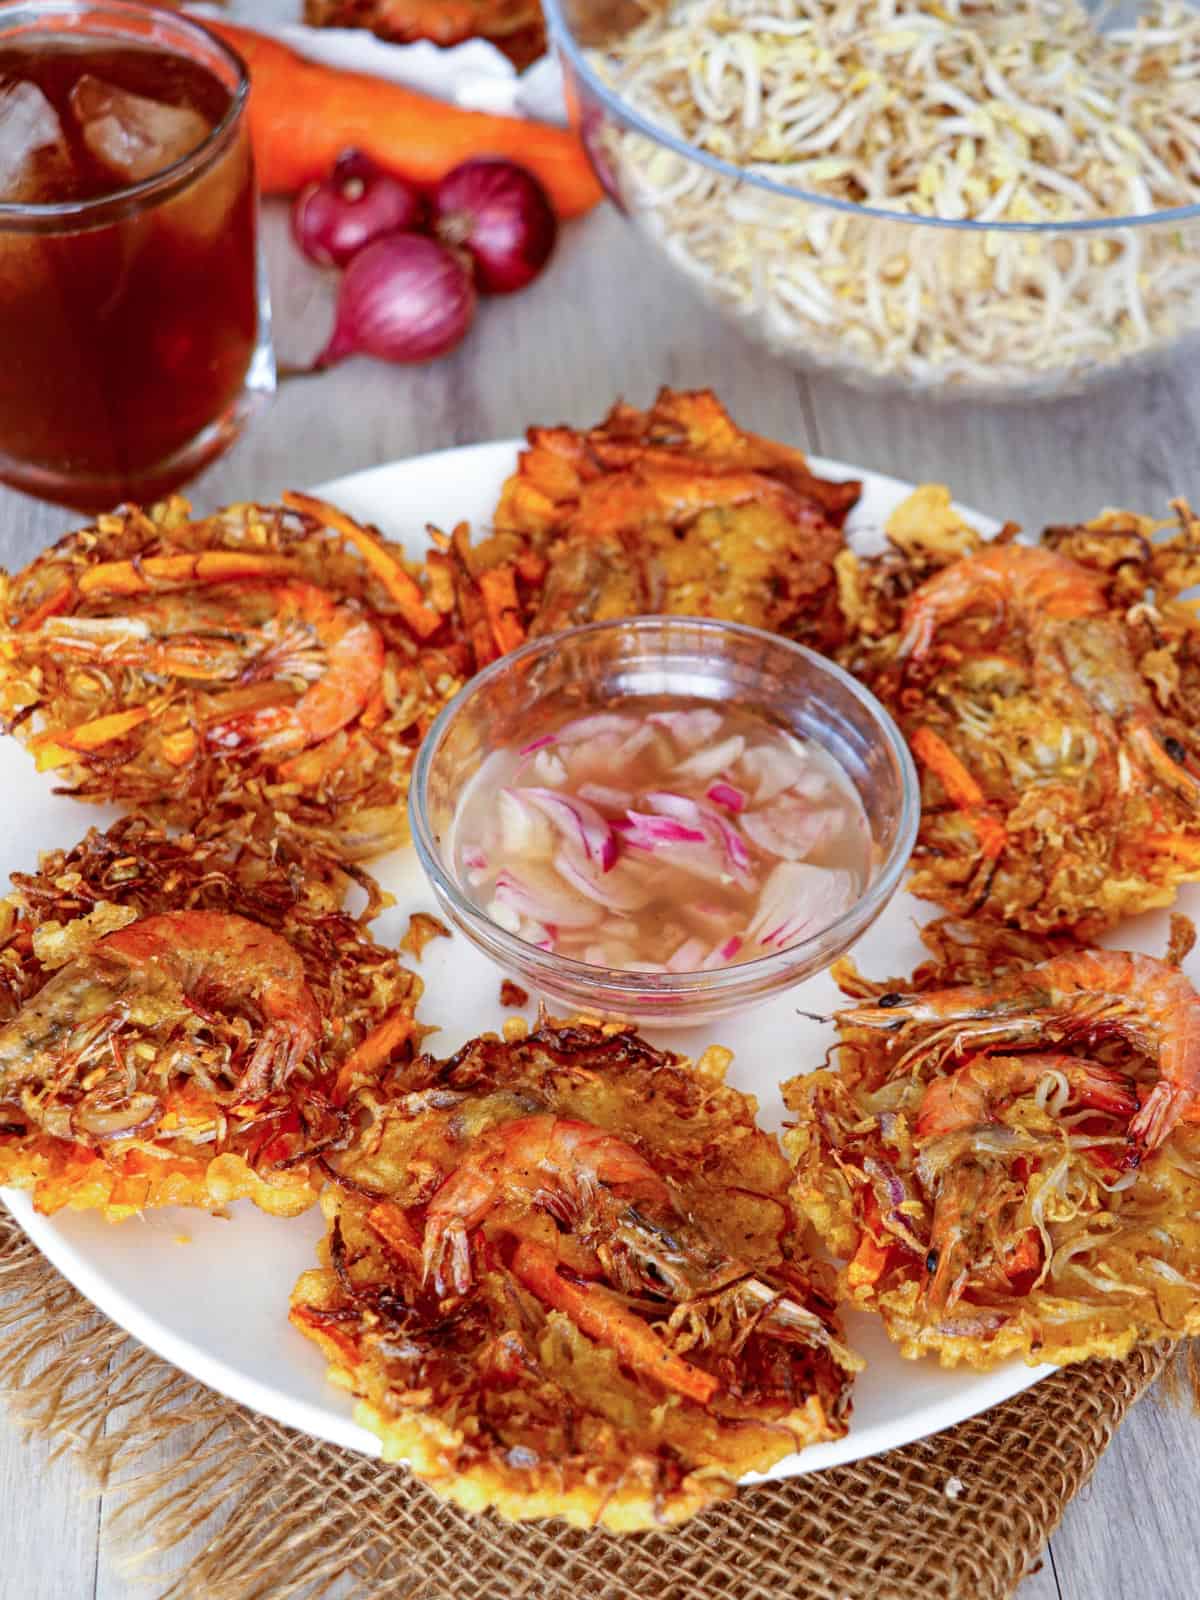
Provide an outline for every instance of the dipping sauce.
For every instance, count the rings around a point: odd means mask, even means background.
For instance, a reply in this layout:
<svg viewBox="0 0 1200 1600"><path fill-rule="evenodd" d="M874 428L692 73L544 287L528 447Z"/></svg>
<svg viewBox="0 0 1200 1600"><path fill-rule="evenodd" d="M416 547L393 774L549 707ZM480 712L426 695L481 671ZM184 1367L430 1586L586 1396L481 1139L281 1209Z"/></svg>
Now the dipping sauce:
<svg viewBox="0 0 1200 1600"><path fill-rule="evenodd" d="M644 698L633 709L549 719L546 733L523 748L493 752L463 792L453 822L452 855L459 880L495 923L539 948L594 965L634 972L679 973L713 969L777 953L821 931L852 905L867 885L873 845L861 799L828 751L740 708L672 697Z"/></svg>
<svg viewBox="0 0 1200 1600"><path fill-rule="evenodd" d="M0 476L26 490L87 509L156 497L200 468L209 430L223 426L240 397L258 337L255 189L248 132L240 125L190 172L143 196L128 193L198 152L232 106L233 90L201 61L148 43L90 34L82 26L55 33L63 20L49 15L45 31L13 30L0 45ZM28 209L69 206L58 217ZM215 63L222 59L215 42L206 41Z"/></svg>

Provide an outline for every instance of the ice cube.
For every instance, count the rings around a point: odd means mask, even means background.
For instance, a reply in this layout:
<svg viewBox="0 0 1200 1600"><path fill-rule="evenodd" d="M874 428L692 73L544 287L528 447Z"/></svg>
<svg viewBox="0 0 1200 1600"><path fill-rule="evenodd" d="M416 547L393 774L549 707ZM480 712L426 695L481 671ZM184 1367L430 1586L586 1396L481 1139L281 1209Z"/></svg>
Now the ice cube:
<svg viewBox="0 0 1200 1600"><path fill-rule="evenodd" d="M51 103L35 85L22 81L0 80L0 201L15 203L60 200L72 172L70 157L59 119Z"/></svg>
<svg viewBox="0 0 1200 1600"><path fill-rule="evenodd" d="M155 101L84 74L71 93L71 107L79 123L83 141L91 155L111 171L114 176L131 183L148 179L196 149L211 130L209 122L196 110Z"/></svg>

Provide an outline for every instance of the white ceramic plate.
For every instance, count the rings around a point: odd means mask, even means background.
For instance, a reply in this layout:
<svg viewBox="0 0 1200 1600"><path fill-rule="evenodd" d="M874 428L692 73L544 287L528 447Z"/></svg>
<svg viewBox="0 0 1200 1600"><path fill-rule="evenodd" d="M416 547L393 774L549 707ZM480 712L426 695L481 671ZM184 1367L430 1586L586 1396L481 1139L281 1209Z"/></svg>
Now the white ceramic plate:
<svg viewBox="0 0 1200 1600"><path fill-rule="evenodd" d="M300 1273L313 1263L322 1223L317 1210L295 1220L272 1219L243 1201L227 1220L176 1208L115 1226L86 1213L38 1217L27 1196L8 1190L6 1203L28 1235L79 1290L142 1343L210 1387L280 1422L366 1454L378 1454L378 1441L351 1421L351 1400L325 1383L323 1357L285 1320L290 1289ZM1026 1388L1050 1370L1012 1362L986 1374L942 1371L933 1361L905 1362L874 1319L855 1313L848 1318L849 1338L869 1363L855 1387L853 1422L846 1438L783 1460L770 1476L791 1476L870 1456L946 1428ZM360 519L371 520L418 555L426 548L425 525L486 524L519 446L498 442L412 459L347 477L319 491ZM775 1130L783 1121L780 1081L821 1061L833 1030L796 1013L828 1013L836 999L834 985L822 975L750 1014L714 1027L704 1039L670 1031L657 1040L688 1052L717 1041L736 1051L729 1081L758 1096L762 1125ZM0 791L5 796L0 875L35 864L39 850L72 844L92 825L115 815L51 794L52 780L37 774L15 740L1 740ZM431 944L419 969L426 985L421 1014L442 1027L431 1046L446 1054L501 1019L498 972L457 934ZM901 892L860 944L855 955L869 974L905 974L923 955L915 926L930 910ZM405 848L372 866L398 904L374 925L383 943L396 944L412 910L436 908L411 851ZM848 525L856 541L867 541L911 486L840 463L814 460L813 468L835 478L861 477L865 492ZM1158 954L1165 944L1165 914L1125 926L1121 943ZM1200 887L1180 897L1180 909L1200 910ZM985 532L996 524L976 516Z"/></svg>

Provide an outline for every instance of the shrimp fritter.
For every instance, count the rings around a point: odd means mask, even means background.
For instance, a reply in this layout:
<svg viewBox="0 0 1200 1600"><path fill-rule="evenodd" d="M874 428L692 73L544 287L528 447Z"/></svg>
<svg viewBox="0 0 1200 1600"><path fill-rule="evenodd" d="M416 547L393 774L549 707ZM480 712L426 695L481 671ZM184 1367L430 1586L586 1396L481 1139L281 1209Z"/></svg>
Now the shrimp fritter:
<svg viewBox="0 0 1200 1600"><path fill-rule="evenodd" d="M801 452L739 430L709 391L676 394L664 389L647 413L619 403L600 426L579 432L564 426L532 428L516 472L503 487L491 537L472 549L462 536L433 562L447 588L457 592L464 634L479 642L478 666L521 640L581 623L642 614L673 614L723 618L774 631L827 650L843 637L833 561L843 546L841 527L860 493L859 483L831 483L813 476Z"/></svg>
<svg viewBox="0 0 1200 1600"><path fill-rule="evenodd" d="M294 1215L314 1203L329 1153L346 1146L355 1130L348 1102L389 1057L409 1054L421 1035L412 1015L422 984L341 907L341 876L244 844L236 858L190 836L170 837L136 816L103 833L94 830L75 849L47 853L37 873L14 875L15 893L0 908L0 1183L31 1190L39 1211L100 1208L113 1221L153 1206L184 1204L216 1208L246 1195L272 1214Z"/></svg>
<svg viewBox="0 0 1200 1600"><path fill-rule="evenodd" d="M461 686L465 658L446 620L430 607L394 548L330 507L302 496L287 496L288 507L241 506L192 522L186 502L176 498L146 512L126 507L61 540L12 579L0 572L0 720L28 745L40 768L59 771L78 798L122 803L184 827L236 832L243 813L261 811L307 840L356 860L379 853L407 837L405 800L414 750L444 701Z"/></svg>
<svg viewBox="0 0 1200 1600"><path fill-rule="evenodd" d="M367 28L386 41L404 44L426 39L443 48L477 37L489 39L521 70L546 52L545 26L539 0L306 0L304 15L311 27Z"/></svg>
<svg viewBox="0 0 1200 1600"><path fill-rule="evenodd" d="M517 1043L483 1035L446 1062L424 1058L391 1077L362 1144L336 1161L338 1180L321 1201L329 1224L320 1269L304 1274L293 1293L292 1321L331 1358L331 1379L359 1397L358 1419L382 1438L385 1458L405 1462L439 1494L473 1511L492 1507L509 1520L559 1516L577 1525L627 1531L679 1523L731 1490L743 1472L764 1469L804 1445L846 1433L851 1377L861 1363L843 1346L830 1292L834 1275L806 1255L787 1191L788 1168L774 1139L755 1128L753 1100L722 1085L727 1053L712 1051L696 1065L654 1050L632 1033L545 1021Z"/></svg>
<svg viewBox="0 0 1200 1600"><path fill-rule="evenodd" d="M845 961L834 974L856 1003L838 1015L837 1065L789 1081L783 1094L797 1121L784 1140L797 1168L793 1196L832 1250L847 1261L842 1284L850 1303L879 1314L905 1357L936 1353L943 1364L985 1368L1013 1354L1057 1364L1126 1354L1138 1341L1200 1333L1200 995L1171 961L1001 933L995 940L985 927L936 923L929 934L940 956L904 984L867 982Z"/></svg>
<svg viewBox="0 0 1200 1600"><path fill-rule="evenodd" d="M900 511L888 553L872 559L840 558L842 598L855 637L840 658L880 696L898 718L922 771L923 813L911 890L957 915L1007 919L1033 931L1069 930L1089 940L1127 915L1170 904L1180 882L1200 875L1200 630L1193 610L1174 597L1200 577L1200 531L1183 503L1170 532L1128 513L1111 512L1082 527L1049 529L1037 547L1011 543L1012 529L986 545L961 524L928 486Z"/></svg>

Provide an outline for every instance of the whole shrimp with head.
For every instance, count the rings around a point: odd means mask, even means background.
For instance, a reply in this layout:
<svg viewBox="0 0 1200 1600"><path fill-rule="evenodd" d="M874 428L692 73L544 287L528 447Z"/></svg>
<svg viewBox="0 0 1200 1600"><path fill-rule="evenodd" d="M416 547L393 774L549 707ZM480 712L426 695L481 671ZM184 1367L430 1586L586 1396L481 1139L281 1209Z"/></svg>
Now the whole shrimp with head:
<svg viewBox="0 0 1200 1600"><path fill-rule="evenodd" d="M924 809L912 888L959 915L993 915L1037 931L1071 929L1088 938L1127 914L1170 903L1178 883L1200 869L1200 741L1169 699L1170 672L1143 673L1145 606L1134 626L1127 596L1117 603L1112 573L1086 567L1050 549L1007 543L984 546L943 567L908 596L889 648L876 650L873 685L896 711L922 772Z"/></svg>
<svg viewBox="0 0 1200 1600"><path fill-rule="evenodd" d="M845 1290L854 1303L879 1313L904 1354L984 1367L1011 1354L1058 1363L1126 1353L1139 1339L1182 1335L1200 1326L1194 1285L1200 1266L1200 1189L1195 1120L1200 1079L1200 999L1185 976L1167 962L1121 952L1072 950L1017 968L1007 931L976 922L969 945L939 934L927 941L937 957L917 970L911 992L863 979L847 967L836 976L855 1001L837 1014L836 1065L785 1084L784 1098L796 1119L785 1140L798 1169L794 1195L831 1248L846 1259ZM976 980L981 955L1010 969L991 980Z"/></svg>
<svg viewBox="0 0 1200 1600"><path fill-rule="evenodd" d="M833 1305L830 1269L808 1258L787 1193L788 1170L776 1143L755 1126L753 1103L723 1084L716 1051L693 1066L621 1030L543 1021L532 1034L507 1041L483 1035L446 1062L422 1059L376 1099L376 1121L358 1149L337 1160L339 1183L322 1201L331 1226L319 1270L302 1278L293 1298L292 1321L327 1351L360 1399L359 1413L381 1436L386 1456L405 1459L441 1495L512 1518L557 1515L583 1526L630 1530L677 1523L798 1447L845 1432L850 1381L861 1364L844 1343Z"/></svg>
<svg viewBox="0 0 1200 1600"><path fill-rule="evenodd" d="M1121 782L1158 780L1171 786L1193 806L1200 805L1200 764L1183 739L1187 731L1173 726L1157 712L1150 689L1138 670L1119 618L1113 615L1100 580L1077 563L1052 551L1013 543L981 550L945 569L918 590L906 609L899 653L901 661L919 662L929 654L939 628L981 604L993 610L997 624L1012 623L1025 633L1032 658L1034 688L1052 704L1071 703L1086 707L1110 744L1123 751L1132 773Z"/></svg>
<svg viewBox="0 0 1200 1600"><path fill-rule="evenodd" d="M241 916L209 911L179 911L141 918L97 940L85 953L58 970L0 1031L0 1096L19 1095L23 1108L36 1123L58 1136L99 1145L156 1131L171 1106L169 1089L181 1074L202 1077L218 1101L222 1085L229 1101L259 1099L280 1088L320 1040L322 1022L299 956L283 938ZM255 1021L253 1047L236 1051L239 1027L218 1043L213 1022L231 1020L240 1014ZM211 1138L213 1116L206 1125L186 1129L193 1139ZM130 1090L130 1074L144 1086Z"/></svg>
<svg viewBox="0 0 1200 1600"><path fill-rule="evenodd" d="M446 629L393 549L334 508L304 496L288 496L284 507L241 506L201 521L189 521L186 503L172 500L146 514L128 507L69 537L12 578L0 573L0 716L31 750L40 769L60 771L79 797L135 805L189 828L230 829L247 810L292 820L299 831L344 856L364 857L404 838L407 781L417 737L458 682L442 651L428 642Z"/></svg>
<svg viewBox="0 0 1200 1600"><path fill-rule="evenodd" d="M833 1348L851 1369L856 1361L814 1313L756 1275L748 1265L714 1250L682 1212L669 1186L632 1144L592 1124L543 1113L503 1122L481 1135L434 1195L427 1208L422 1253L425 1274L439 1294L468 1292L472 1282L470 1233L501 1205L540 1211L566 1226L625 1293L669 1293L677 1302L702 1301L689 1315L694 1324L720 1310L722 1302L736 1304L768 1336ZM519 1236L522 1221L510 1211L508 1221ZM611 1337L620 1338L618 1320Z"/></svg>
<svg viewBox="0 0 1200 1600"><path fill-rule="evenodd" d="M1003 1042L1100 1041L1115 1035L1148 1054L1156 1069L1156 1080L1131 1111L1125 1165L1133 1167L1162 1144L1180 1120L1200 1107L1200 996L1188 978L1174 966L1146 955L1108 950L1078 950L1001 977L986 986L967 985L911 995L887 994L871 1005L849 1007L838 1015L843 1025L897 1031L898 1061L913 1049L951 1059L965 1050ZM960 1087L938 1091L924 1113L928 1121L954 1104L970 1105L974 1086L969 1076ZM1103 1076L1098 1069L1092 1073L1094 1090Z"/></svg>

